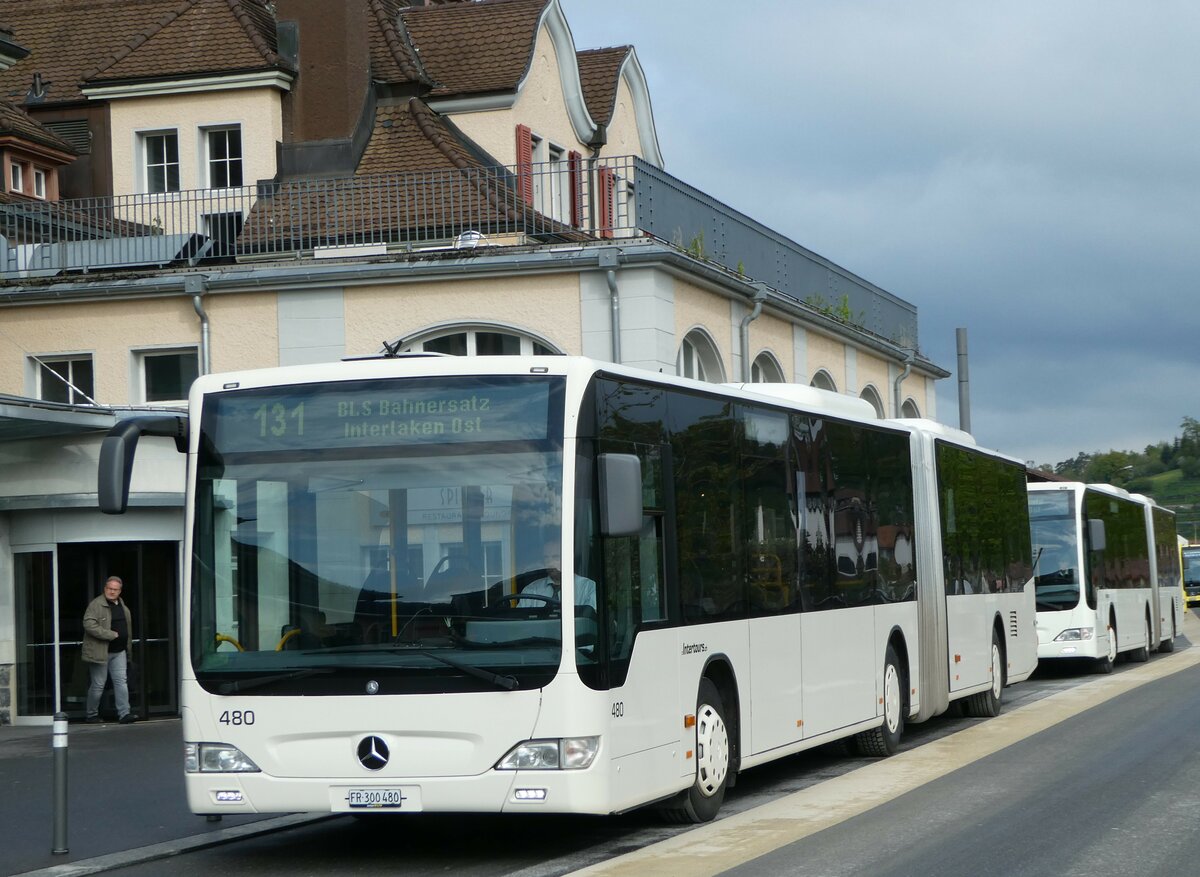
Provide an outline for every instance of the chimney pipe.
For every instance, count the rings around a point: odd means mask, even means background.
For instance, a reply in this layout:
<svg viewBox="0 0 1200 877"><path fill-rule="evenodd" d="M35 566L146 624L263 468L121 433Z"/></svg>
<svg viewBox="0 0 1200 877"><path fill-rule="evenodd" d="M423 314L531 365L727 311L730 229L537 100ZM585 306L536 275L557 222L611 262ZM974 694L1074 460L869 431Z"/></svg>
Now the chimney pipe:
<svg viewBox="0 0 1200 877"><path fill-rule="evenodd" d="M958 393L960 428L967 433L971 431L967 335L967 328L956 328L957 352Z"/></svg>

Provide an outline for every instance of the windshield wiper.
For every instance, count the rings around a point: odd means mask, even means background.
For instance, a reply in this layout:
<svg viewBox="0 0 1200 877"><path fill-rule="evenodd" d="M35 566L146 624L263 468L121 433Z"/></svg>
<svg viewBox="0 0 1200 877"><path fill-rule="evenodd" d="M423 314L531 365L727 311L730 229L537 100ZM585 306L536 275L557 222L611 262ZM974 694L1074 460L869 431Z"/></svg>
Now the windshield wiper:
<svg viewBox="0 0 1200 877"><path fill-rule="evenodd" d="M491 683L506 690L516 690L519 686L519 682L515 677L502 675L468 664L463 663L439 654L423 649L401 649L401 651L410 652L430 658L465 674Z"/></svg>
<svg viewBox="0 0 1200 877"><path fill-rule="evenodd" d="M277 682L311 677L317 675L326 675L334 672L333 668L322 667L286 671L255 677L224 682L218 686L218 693L224 695L261 687Z"/></svg>
<svg viewBox="0 0 1200 877"><path fill-rule="evenodd" d="M519 686L518 680L512 676L498 674L473 665L467 664L422 648L397 644L392 646L373 646L369 647L353 646L338 647L313 651L306 653L323 655L348 653L405 654L415 654L430 658L465 674L491 683L507 690L516 690ZM356 665L346 665L351 668Z"/></svg>

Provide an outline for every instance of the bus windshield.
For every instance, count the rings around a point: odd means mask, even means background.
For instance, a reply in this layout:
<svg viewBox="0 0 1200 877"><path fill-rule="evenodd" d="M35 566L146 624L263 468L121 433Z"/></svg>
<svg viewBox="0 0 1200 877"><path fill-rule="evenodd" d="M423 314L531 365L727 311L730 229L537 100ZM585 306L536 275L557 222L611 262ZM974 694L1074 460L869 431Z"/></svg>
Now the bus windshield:
<svg viewBox="0 0 1200 877"><path fill-rule="evenodd" d="M204 401L197 468L191 611L191 660L198 682L209 692L271 694L423 693L542 687L554 676L561 658L562 606L551 598L513 595L550 577L543 558L557 551L561 522L563 380L549 377L493 376L297 385L212 394Z"/></svg>
<svg viewBox="0 0 1200 877"><path fill-rule="evenodd" d="M1078 605L1080 597L1079 557L1074 494L1067 491L1030 492L1028 496L1032 550L1036 563L1035 576L1037 611L1051 611L1071 609Z"/></svg>

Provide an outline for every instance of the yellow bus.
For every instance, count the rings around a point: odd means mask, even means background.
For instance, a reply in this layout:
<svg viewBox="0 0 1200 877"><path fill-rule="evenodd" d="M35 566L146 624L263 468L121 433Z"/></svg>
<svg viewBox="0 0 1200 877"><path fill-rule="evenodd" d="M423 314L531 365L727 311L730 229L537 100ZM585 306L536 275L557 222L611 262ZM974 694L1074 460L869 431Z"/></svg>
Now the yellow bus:
<svg viewBox="0 0 1200 877"><path fill-rule="evenodd" d="M1183 584L1186 606L1190 607L1200 603L1200 544L1190 545L1184 540L1180 547Z"/></svg>

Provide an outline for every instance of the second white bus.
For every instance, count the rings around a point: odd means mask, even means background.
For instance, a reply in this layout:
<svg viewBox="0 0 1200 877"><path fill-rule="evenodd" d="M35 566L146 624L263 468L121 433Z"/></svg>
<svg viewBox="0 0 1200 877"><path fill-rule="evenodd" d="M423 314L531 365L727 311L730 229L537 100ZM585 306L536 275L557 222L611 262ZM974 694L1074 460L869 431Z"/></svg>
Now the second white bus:
<svg viewBox="0 0 1200 877"><path fill-rule="evenodd" d="M1089 658L1100 672L1109 673L1119 655L1145 662L1154 650L1171 651L1182 621L1174 515L1146 498L1109 485L1047 482L1028 485L1031 537L1035 558L1039 660Z"/></svg>

